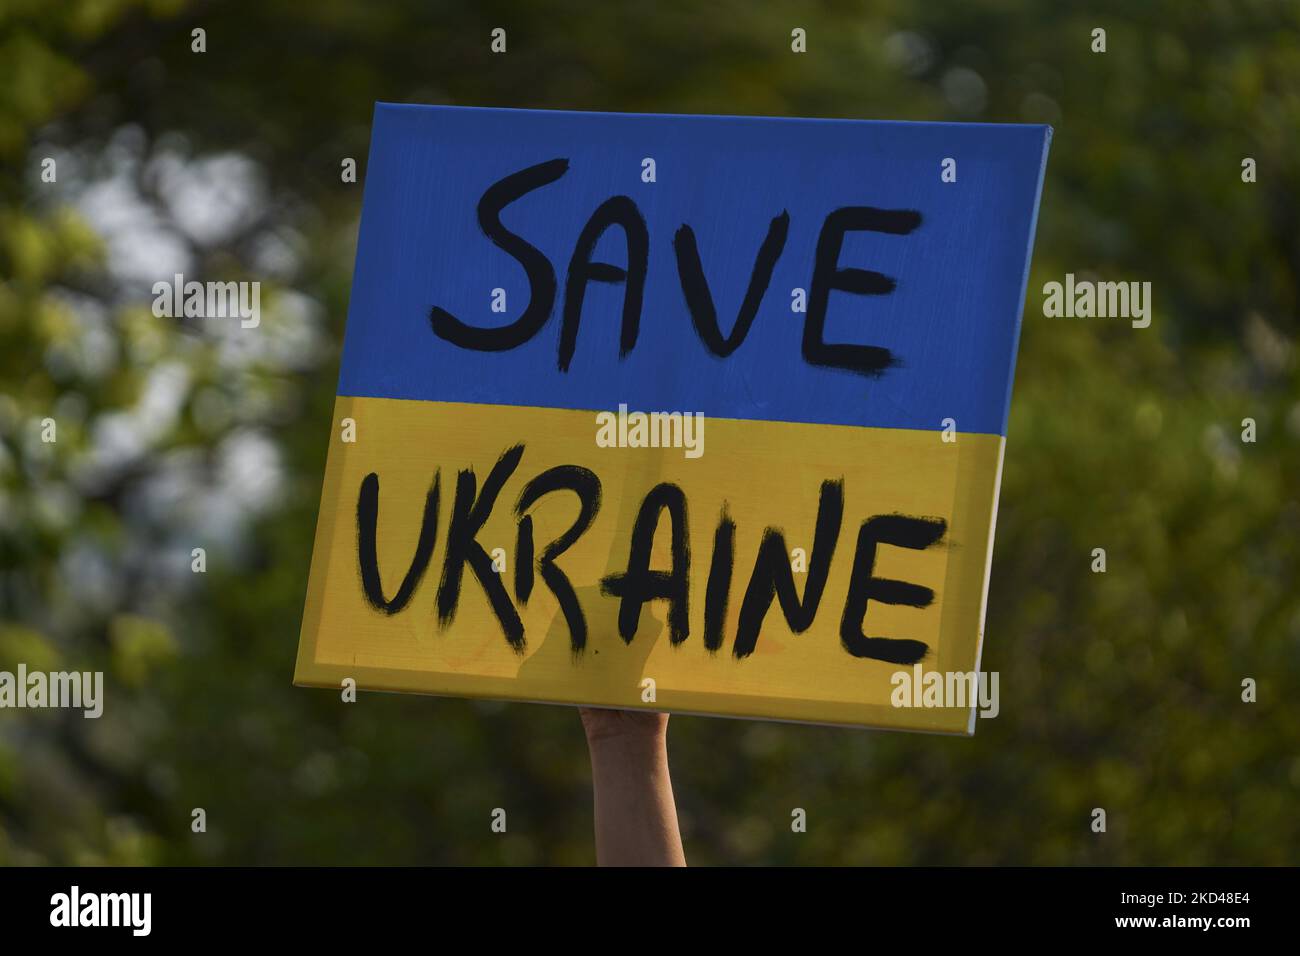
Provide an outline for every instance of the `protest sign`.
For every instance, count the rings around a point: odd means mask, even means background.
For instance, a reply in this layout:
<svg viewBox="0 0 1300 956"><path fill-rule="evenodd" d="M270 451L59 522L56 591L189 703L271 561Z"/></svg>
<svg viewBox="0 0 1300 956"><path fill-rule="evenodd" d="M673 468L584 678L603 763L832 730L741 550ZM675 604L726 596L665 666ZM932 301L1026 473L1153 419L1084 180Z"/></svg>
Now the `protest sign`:
<svg viewBox="0 0 1300 956"><path fill-rule="evenodd" d="M350 308L296 673L300 684L528 700L967 733L973 729L972 702L900 703L899 674L977 672L1019 322L1050 130L1039 126L584 113L385 105L376 108Z"/></svg>

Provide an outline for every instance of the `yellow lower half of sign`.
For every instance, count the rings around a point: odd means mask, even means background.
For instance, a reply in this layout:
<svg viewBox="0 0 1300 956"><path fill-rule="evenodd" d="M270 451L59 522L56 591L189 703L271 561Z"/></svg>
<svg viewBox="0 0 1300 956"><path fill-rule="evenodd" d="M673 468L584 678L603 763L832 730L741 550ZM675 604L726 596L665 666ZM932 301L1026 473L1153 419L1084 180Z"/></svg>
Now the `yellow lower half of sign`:
<svg viewBox="0 0 1300 956"><path fill-rule="evenodd" d="M978 671L986 590L1004 438L964 433L945 443L940 432L708 418L703 425L702 455L690 458L683 447L626 447L639 438L634 418L624 433L593 411L339 397L329 451L295 676L297 684L339 688L348 677L364 689L629 708L955 733L973 732L973 700L942 699L943 706L921 706L921 693L902 689L917 673L913 665L852 654L843 633L923 643L922 674ZM538 573L524 603L515 588L521 518L516 508L526 484L557 466L577 466L599 479L601 503L585 532L554 563L571 585L587 629L585 647L575 652L569 623L553 590ZM823 482L842 482L842 518L817 611L800 634L792 631L778 598L773 598L747 654L735 654L740 614L766 529L780 529L796 593L803 598L818 557L813 546ZM688 568L674 568L671 514L659 511L648 568L683 573L689 582L674 644L670 600L648 600L629 640L619 634L620 597L601 581L628 572L633 525L648 493L665 483L680 489L687 526ZM368 482L373 501L371 545L382 599L395 603L418 550L434 475L438 476L437 522L427 567L396 611L375 606L362 582L358 503ZM513 646L473 566L464 564L451 615L439 603L457 511L463 548L481 547L522 627ZM734 526L734 560L716 650L705 647L705 616L716 531L724 511ZM576 491L553 490L526 507L536 557L575 522L581 509ZM925 547L881 543L862 554L860 528L882 514L944 522L942 537ZM473 470L473 495L478 497L503 454L518 444L523 450L489 511L475 514L463 472ZM881 578L933 592L929 602L889 603L892 587ZM846 614L855 584L868 595L862 615ZM715 585L712 607L725 590Z"/></svg>

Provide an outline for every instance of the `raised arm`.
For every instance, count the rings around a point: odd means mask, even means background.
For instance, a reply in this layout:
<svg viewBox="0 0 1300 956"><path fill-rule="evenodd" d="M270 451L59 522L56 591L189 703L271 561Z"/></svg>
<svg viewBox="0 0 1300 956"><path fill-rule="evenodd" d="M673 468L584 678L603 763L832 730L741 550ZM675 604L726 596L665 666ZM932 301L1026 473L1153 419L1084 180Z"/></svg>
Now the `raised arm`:
<svg viewBox="0 0 1300 956"><path fill-rule="evenodd" d="M592 767L597 861L600 866L686 866L670 779L666 745L667 714L582 708L581 715L587 738Z"/></svg>

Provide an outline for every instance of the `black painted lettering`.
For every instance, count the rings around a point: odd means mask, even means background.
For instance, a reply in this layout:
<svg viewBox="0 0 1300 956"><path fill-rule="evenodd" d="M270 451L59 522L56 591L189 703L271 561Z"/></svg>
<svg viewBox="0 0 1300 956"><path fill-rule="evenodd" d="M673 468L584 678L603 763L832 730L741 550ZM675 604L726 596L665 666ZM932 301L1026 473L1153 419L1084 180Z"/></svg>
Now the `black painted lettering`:
<svg viewBox="0 0 1300 956"><path fill-rule="evenodd" d="M628 196L616 196L603 203L592 215L577 241L567 274L558 363L560 371L567 371L574 354L587 284L593 281L608 283L625 283L620 340L620 358L625 357L637 343L648 262L649 238L646 224L634 202ZM612 226L621 226L626 240L628 265L626 269L607 263L590 261L600 237Z"/></svg>
<svg viewBox="0 0 1300 956"><path fill-rule="evenodd" d="M410 566L396 594L391 601L385 599L378 566L377 547L377 535L379 480L378 475L372 472L363 479L358 496L357 515L359 569L363 591L369 604L376 609L390 615L395 614L406 606L427 569L435 544L438 520L440 476L436 471L432 486L427 494L418 541Z"/></svg>
<svg viewBox="0 0 1300 956"><path fill-rule="evenodd" d="M733 653L738 660L749 655L754 651L762 624L775 594L791 631L797 634L806 631L814 621L829 575L843 516L843 480L822 483L812 551L809 561L803 600L797 594L785 539L780 530L770 527L765 531L741 607Z"/></svg>
<svg viewBox="0 0 1300 956"><path fill-rule="evenodd" d="M590 526L601 505L601 482L594 472L576 465L565 465L546 470L526 485L516 506L516 514L520 516L520 545L516 553L516 595L521 604L527 604L533 585L533 550L531 517L523 514L542 497L553 492L567 490L577 495L580 505L578 516L570 527L543 550L537 561L538 572L557 599L570 630L571 648L576 655L585 649L587 637L587 624L576 594L567 576L555 564L556 560L573 545Z"/></svg>
<svg viewBox="0 0 1300 956"><path fill-rule="evenodd" d="M488 518L502 487L517 467L524 450L523 445L516 445L503 454L484 481L482 491L476 494L476 476L471 468L458 473L456 494L449 529L443 573L438 592L438 610L440 623L445 629L453 620L458 606L464 566L468 564L482 586L512 648L521 654L525 648L523 625L498 575L493 568L490 556L476 539Z"/></svg>
<svg viewBox="0 0 1300 956"><path fill-rule="evenodd" d="M670 604L668 619L671 643L675 645L684 641L689 633L689 578L690 560L686 500L682 489L669 483L660 483L645 496L633 527L626 573L608 575L602 581L602 594L621 598L618 622L620 637L629 644L638 630L643 604L654 600L667 600ZM649 566L655 533L661 512L667 510L671 523L671 572L651 571Z"/></svg>
<svg viewBox="0 0 1300 956"><path fill-rule="evenodd" d="M912 665L923 659L929 649L922 641L865 636L862 627L869 601L924 608L934 601L934 591L927 587L904 581L873 577L878 545L886 544L922 551L941 540L948 525L943 518L922 518L895 514L873 516L860 526L848 595L841 623L841 641L846 651L854 657L875 659L897 664Z"/></svg>
<svg viewBox="0 0 1300 956"><path fill-rule="evenodd" d="M478 203L478 221L483 232L493 243L517 260L524 269L530 285L530 301L518 319L509 325L487 328L469 325L440 307L434 306L429 313L430 326L439 337L462 348L492 352L512 349L529 341L545 324L552 312L556 293L556 277L551 263L542 252L501 224L500 213L505 207L530 192L560 179L568 170L568 159L555 159L525 169L504 178L487 189Z"/></svg>
<svg viewBox="0 0 1300 956"><path fill-rule="evenodd" d="M874 271L839 266L839 259L845 234L851 231L869 231L900 235L909 234L921 224L921 214L913 210L887 210L868 207L845 207L828 214L819 236L804 328L802 347L804 358L812 364L843 369L876 377L895 362L888 348L851 344L825 343L825 328L830 292L839 291L862 295L886 295L895 289L894 279Z"/></svg>

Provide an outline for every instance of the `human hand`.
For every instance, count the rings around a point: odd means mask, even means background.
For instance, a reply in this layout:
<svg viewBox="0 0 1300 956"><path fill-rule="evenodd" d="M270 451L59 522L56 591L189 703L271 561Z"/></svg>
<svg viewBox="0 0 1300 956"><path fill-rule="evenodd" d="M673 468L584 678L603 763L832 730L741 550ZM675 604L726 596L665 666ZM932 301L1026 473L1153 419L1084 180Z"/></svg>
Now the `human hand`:
<svg viewBox="0 0 1300 956"><path fill-rule="evenodd" d="M584 707L579 709L588 744L620 739L657 740L665 738L669 714L655 712Z"/></svg>

